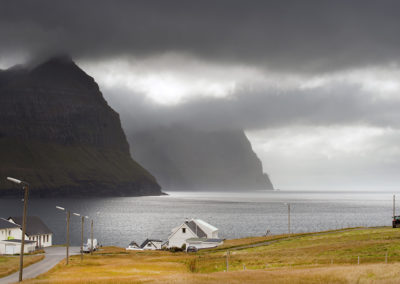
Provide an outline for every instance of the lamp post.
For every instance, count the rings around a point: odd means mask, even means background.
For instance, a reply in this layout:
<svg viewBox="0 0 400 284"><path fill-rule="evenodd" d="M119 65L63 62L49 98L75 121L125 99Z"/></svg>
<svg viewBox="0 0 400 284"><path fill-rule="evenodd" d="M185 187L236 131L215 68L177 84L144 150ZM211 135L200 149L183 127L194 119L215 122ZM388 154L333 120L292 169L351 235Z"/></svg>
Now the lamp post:
<svg viewBox="0 0 400 284"><path fill-rule="evenodd" d="M76 216L81 217L81 249L80 247L81 253L81 262L83 259L83 244L84 228L84 219L87 218L88 220L88 216L84 216L77 213L72 213Z"/></svg>
<svg viewBox="0 0 400 284"><path fill-rule="evenodd" d="M66 211L66 230L66 265L70 264L69 263L69 244L70 246L69 232L70 214L70 210L66 210L65 208L58 206L55 207L60 210Z"/></svg>
<svg viewBox="0 0 400 284"><path fill-rule="evenodd" d="M23 210L22 231L21 244L20 259L19 280L19 282L21 282L23 277L23 258L25 241L26 225L27 206L29 189L29 184L25 182L11 177L7 177L7 180L16 184L21 185L24 190L24 205Z"/></svg>
<svg viewBox="0 0 400 284"><path fill-rule="evenodd" d="M283 203L288 206L288 234L290 234L290 203Z"/></svg>

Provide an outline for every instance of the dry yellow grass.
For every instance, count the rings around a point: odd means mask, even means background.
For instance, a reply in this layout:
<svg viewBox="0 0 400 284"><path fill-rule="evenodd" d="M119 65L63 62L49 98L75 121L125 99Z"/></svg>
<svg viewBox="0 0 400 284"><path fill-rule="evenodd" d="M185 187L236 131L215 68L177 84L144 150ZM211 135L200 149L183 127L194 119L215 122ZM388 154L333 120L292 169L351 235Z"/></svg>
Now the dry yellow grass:
<svg viewBox="0 0 400 284"><path fill-rule="evenodd" d="M19 256L1 256L0 259L0 277L3 277L10 274L15 272L18 271L19 267ZM24 267L26 267L30 265L43 259L45 257L42 255L26 255L28 256L24 256Z"/></svg>
<svg viewBox="0 0 400 284"><path fill-rule="evenodd" d="M191 273L186 272L176 273L161 273L157 274L155 271L150 274L123 275L118 273L114 275L97 275L99 276L81 274L79 277L70 276L66 278L37 279L29 281L24 281L24 283L67 283L71 284L84 283L169 283L173 284L188 283L196 284L203 283L207 284L222 283L240 284L241 283L345 283L400 283L400 263L392 264L335 265L321 267L293 268L280 268L264 270L252 270L228 272L220 272L207 274Z"/></svg>
<svg viewBox="0 0 400 284"><path fill-rule="evenodd" d="M113 247L107 247L91 256L87 255L82 263L78 255L71 258L71 264L66 268L64 261L47 273L27 283L355 283L400 283L400 231L389 228L371 228L368 229L349 230L324 234L311 234L285 239L280 236L274 236L227 241L225 245L231 248L231 254L229 260L229 272L223 272L226 267L226 251L220 249L201 251L197 254L173 253L162 251L140 251L126 252L123 248ZM273 239L277 240L266 246L236 250L232 250L232 246L244 245ZM389 263L385 263L385 252L389 250L388 259ZM361 264L357 265L357 255L361 255Z"/></svg>

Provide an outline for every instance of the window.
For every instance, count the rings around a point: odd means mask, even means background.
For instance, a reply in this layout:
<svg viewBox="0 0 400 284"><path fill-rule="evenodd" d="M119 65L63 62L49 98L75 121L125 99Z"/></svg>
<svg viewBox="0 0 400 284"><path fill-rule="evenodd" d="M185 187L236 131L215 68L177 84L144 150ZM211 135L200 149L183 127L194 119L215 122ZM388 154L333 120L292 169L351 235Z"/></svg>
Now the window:
<svg viewBox="0 0 400 284"><path fill-rule="evenodd" d="M151 245L151 243L148 243L147 246L150 247Z"/></svg>
<svg viewBox="0 0 400 284"><path fill-rule="evenodd" d="M182 233L186 233L186 228L182 228Z"/></svg>
<svg viewBox="0 0 400 284"><path fill-rule="evenodd" d="M49 235L47 235L46 238L46 242L49 242Z"/></svg>

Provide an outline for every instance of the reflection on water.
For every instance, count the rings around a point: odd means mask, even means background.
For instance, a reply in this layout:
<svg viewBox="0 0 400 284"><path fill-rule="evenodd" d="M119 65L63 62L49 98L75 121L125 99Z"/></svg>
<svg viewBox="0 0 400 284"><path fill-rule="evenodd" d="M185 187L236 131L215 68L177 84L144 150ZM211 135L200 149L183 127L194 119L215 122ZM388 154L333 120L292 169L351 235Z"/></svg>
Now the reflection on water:
<svg viewBox="0 0 400 284"><path fill-rule="evenodd" d="M41 217L54 233L54 243L59 244L65 242L65 213L56 209L56 205L68 208L72 211L87 215L94 219L94 228L95 236L103 245L112 245L125 246L131 241L141 242L148 238L158 238L166 240L172 229L188 218L200 218L219 228L219 236L225 238L236 238L261 235L269 230L274 234L287 232L287 207L284 203L291 202L291 216L292 232L306 232L360 226L391 226L392 206L392 192L317 192L281 191L265 192L259 191L250 193L170 192L170 196L150 197L129 197L85 199L31 199L29 203L28 214ZM22 203L20 199L0 199L0 216L5 218L15 215L21 215L22 209ZM74 245L80 244L80 218L71 215L71 238ZM89 230L89 221L84 230Z"/></svg>

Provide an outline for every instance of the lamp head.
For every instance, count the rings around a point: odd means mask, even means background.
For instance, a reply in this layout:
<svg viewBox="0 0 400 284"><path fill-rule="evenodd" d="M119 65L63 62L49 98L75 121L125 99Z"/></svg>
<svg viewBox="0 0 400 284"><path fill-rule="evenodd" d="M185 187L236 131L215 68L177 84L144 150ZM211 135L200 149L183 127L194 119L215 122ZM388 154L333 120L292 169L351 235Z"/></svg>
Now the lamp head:
<svg viewBox="0 0 400 284"><path fill-rule="evenodd" d="M7 177L7 180L16 184L24 186L28 186L29 184L26 182L19 180L15 178L9 177Z"/></svg>

